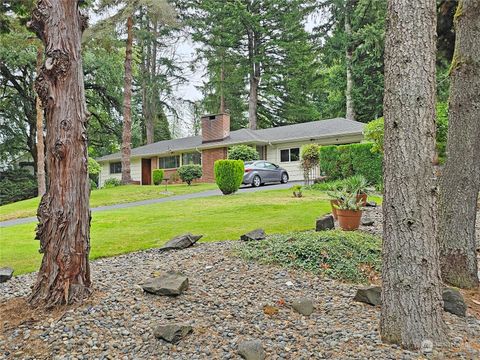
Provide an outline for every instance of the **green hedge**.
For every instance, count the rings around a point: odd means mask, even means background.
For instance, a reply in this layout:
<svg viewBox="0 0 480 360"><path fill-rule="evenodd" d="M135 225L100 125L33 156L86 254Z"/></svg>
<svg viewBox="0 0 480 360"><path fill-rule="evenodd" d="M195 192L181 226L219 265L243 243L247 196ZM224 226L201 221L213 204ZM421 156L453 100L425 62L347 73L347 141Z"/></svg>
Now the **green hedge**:
<svg viewBox="0 0 480 360"><path fill-rule="evenodd" d="M215 179L218 186L224 195L231 194L237 191L242 183L244 172L244 164L242 160L217 160L214 165L214 169Z"/></svg>
<svg viewBox="0 0 480 360"><path fill-rule="evenodd" d="M372 152L373 143L361 143L359 144L323 146L320 149L320 167L323 174L329 177L329 180L343 179L358 174L362 175L368 180L369 184L378 184L382 182L382 155L377 152Z"/></svg>

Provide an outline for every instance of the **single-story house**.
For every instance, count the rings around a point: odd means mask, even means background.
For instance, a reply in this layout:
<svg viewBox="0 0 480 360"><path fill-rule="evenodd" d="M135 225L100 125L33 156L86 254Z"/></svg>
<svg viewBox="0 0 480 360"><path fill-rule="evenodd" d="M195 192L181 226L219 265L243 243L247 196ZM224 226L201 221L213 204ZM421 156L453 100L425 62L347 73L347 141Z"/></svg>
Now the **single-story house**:
<svg viewBox="0 0 480 360"><path fill-rule="evenodd" d="M234 145L244 144L256 147L260 155L261 159L270 161L283 167L289 172L290 180L300 180L304 177L300 167L300 148L304 145L311 143L323 145L358 143L363 139L363 124L355 121L342 118L338 118L257 130L243 129L230 132L230 114L205 115L201 120L202 135L161 141L131 149L131 174L132 180L144 185L150 185L152 181L152 169L161 168L165 170L165 177L169 177L179 167L186 164L201 164L203 171L202 182L214 182L214 176L213 167L216 160L227 158L227 149ZM121 152L97 158L102 168L99 178L100 186L109 178L121 179Z"/></svg>

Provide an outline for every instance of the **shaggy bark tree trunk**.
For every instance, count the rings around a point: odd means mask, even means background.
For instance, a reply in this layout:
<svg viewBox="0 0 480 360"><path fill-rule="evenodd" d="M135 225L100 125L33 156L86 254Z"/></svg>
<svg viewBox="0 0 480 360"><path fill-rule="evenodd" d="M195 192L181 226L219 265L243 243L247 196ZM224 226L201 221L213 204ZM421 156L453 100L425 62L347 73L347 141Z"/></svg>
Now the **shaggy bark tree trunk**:
<svg viewBox="0 0 480 360"><path fill-rule="evenodd" d="M133 36L133 16L129 16L127 20L127 36L125 62L124 67L125 67L124 90L124 102L122 144L122 178L121 180L124 185L132 182L131 175L130 161L131 151L131 139L132 135L131 130L132 129L131 112L132 82L132 58Z"/></svg>
<svg viewBox="0 0 480 360"><path fill-rule="evenodd" d="M476 0L460 0L455 18L456 39L454 56L452 65L449 106L449 124L447 148L447 158L441 179L439 203L439 239L441 250L441 256L442 276L445 281L460 288L474 288L479 286L475 229L478 193L480 188L480 26L480 3Z"/></svg>
<svg viewBox="0 0 480 360"><path fill-rule="evenodd" d="M81 53L81 36L86 24L86 19L80 12L78 6L79 1L65 0L39 0L29 24L45 45L45 62L37 77L35 87L45 108L47 130L46 143L47 153L48 189L40 203L37 214L39 222L37 229L37 237L40 241L40 252L44 254L41 266L29 300L32 305L50 307L81 302L90 294L90 272L88 258L90 247L89 241L90 221L89 198L89 184L87 170L87 142L86 133L87 113L84 89Z"/></svg>
<svg viewBox="0 0 480 360"><path fill-rule="evenodd" d="M43 114L43 110L40 98L37 94L36 101L36 132L37 140L36 144L37 154L37 172L38 196L43 196L46 191L45 164L45 158L44 135ZM41 70L43 59L43 50L42 46L37 46L37 77Z"/></svg>
<svg viewBox="0 0 480 360"><path fill-rule="evenodd" d="M435 344L445 341L445 330L442 314L441 279L440 275L439 252L435 228L436 202L436 184L433 161L435 156L435 99L436 9L435 0L388 0L388 23L385 47L385 94L384 105L385 127L384 176L385 189L383 210L384 218L383 246L382 253L383 263L382 278L383 286L380 330L383 341L395 343L409 349L418 349L424 340L430 340Z"/></svg>
<svg viewBox="0 0 480 360"><path fill-rule="evenodd" d="M352 58L351 39L352 33L350 21L350 17L352 9L348 0L347 2L345 14L345 32L347 39L345 54L346 58L346 93L345 91L346 99L346 118L351 120L355 120L355 112L353 99L352 94L353 87L352 70Z"/></svg>

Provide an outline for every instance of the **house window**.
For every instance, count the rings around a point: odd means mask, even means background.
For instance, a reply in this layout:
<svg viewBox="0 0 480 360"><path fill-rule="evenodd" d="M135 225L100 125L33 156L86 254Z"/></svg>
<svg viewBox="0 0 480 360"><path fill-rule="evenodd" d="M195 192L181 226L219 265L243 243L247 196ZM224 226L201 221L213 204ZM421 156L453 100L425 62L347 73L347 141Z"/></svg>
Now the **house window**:
<svg viewBox="0 0 480 360"><path fill-rule="evenodd" d="M122 166L121 162L116 162L114 163L110 163L110 174L120 174L122 171Z"/></svg>
<svg viewBox="0 0 480 360"><path fill-rule="evenodd" d="M201 153L197 152L191 152L189 153L183 153L182 156L182 165L188 165L190 164L201 165Z"/></svg>
<svg viewBox="0 0 480 360"><path fill-rule="evenodd" d="M179 166L180 160L180 156L178 155L174 156L160 157L159 160L159 168L162 169L167 169L178 168Z"/></svg>
<svg viewBox="0 0 480 360"><path fill-rule="evenodd" d="M298 148L291 148L289 149L285 149L281 150L280 154L280 158L281 162L292 162L299 161L300 159L300 149Z"/></svg>

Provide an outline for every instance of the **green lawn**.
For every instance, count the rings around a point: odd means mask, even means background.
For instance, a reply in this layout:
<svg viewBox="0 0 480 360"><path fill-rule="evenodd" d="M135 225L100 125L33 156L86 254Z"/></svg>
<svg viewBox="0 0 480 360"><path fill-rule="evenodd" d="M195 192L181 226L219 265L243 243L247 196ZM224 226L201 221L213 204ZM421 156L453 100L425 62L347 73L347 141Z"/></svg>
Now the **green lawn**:
<svg viewBox="0 0 480 360"><path fill-rule="evenodd" d="M260 227L264 228L268 233L285 232L310 229L314 227L315 218L330 211L330 206L323 192L306 191L303 199L292 198L290 190L273 190L268 191L221 196L162 203L118 210L93 213L91 232L91 258L110 256L160 246L173 236L186 232L204 234L202 241L215 241L239 238L242 233ZM35 224L26 224L0 229L0 266L12 266L16 275L38 269L42 257L38 252L38 241L34 240Z"/></svg>
<svg viewBox="0 0 480 360"><path fill-rule="evenodd" d="M198 192L217 188L216 184L206 184L200 183L189 186L184 184L168 186L168 195L164 193L165 189L165 185L155 186L143 186L133 185L123 186L106 189L98 189L91 192L90 205L92 207L102 206L158 198L175 195ZM19 218L35 216L39 201L39 197L2 206L0 206L0 221L4 221Z"/></svg>
<svg viewBox="0 0 480 360"><path fill-rule="evenodd" d="M211 197L162 203L117 210L93 213L91 232L91 259L121 254L160 246L174 236L187 232L204 235L203 241L216 241L237 239L245 232L261 227L269 234L314 229L316 218L331 211L330 205L324 192L305 190L303 198L293 198L290 190L270 190L260 192ZM34 240L35 224L26 224L0 229L0 267L7 266L14 267L16 275L37 270L40 264L41 256L38 252L38 241Z"/></svg>

